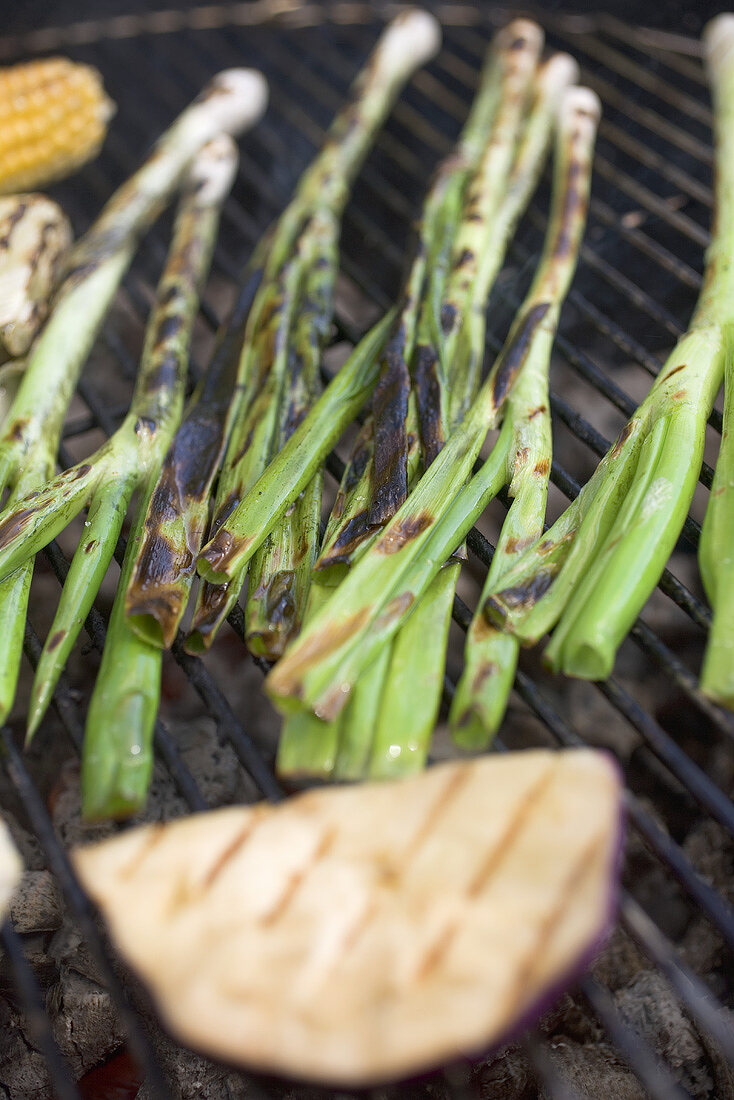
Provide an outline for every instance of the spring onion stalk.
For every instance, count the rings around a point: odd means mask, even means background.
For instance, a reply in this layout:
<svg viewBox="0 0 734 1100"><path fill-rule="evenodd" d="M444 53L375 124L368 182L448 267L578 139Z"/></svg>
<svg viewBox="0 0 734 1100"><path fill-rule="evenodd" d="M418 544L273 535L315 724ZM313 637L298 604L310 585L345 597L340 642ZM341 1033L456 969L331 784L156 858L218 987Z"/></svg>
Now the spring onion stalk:
<svg viewBox="0 0 734 1100"><path fill-rule="evenodd" d="M126 610L129 624L144 641L169 648L172 644L188 601L195 574L193 567L195 552L204 537L209 516L210 472L221 461L247 319L263 274L262 250L257 249L249 265L232 310L218 332L210 361L185 410L179 427L164 459L158 479L150 494L138 552L127 587Z"/></svg>
<svg viewBox="0 0 734 1100"><path fill-rule="evenodd" d="M262 474L279 445L286 442L289 425L288 406L293 402L307 408L317 395L320 358L329 327L332 293L338 265L337 243L342 213L354 178L376 134L405 82L440 46L440 32L436 20L426 12L411 9L397 17L384 32L354 85L349 102L332 123L323 149L301 179L293 200L279 221L262 288L254 304L252 326L248 325L242 359L242 396L235 417L218 486L210 539L199 558L199 571L206 580L222 587L218 593L203 584L195 611L189 647L194 652L208 646L240 593L250 559L264 539L239 567L223 573L216 565L222 547L238 542L242 502ZM320 501L318 469L314 486L297 508L304 529L295 532L294 523L278 515L265 534L272 537L257 558L248 619L248 636L256 650L278 651L301 618L311 563L315 554ZM267 615L281 616L283 588L288 613L270 630ZM309 531L309 547L303 547L303 530ZM201 566L211 557L211 569ZM311 321L301 322L304 313Z"/></svg>
<svg viewBox="0 0 734 1100"><path fill-rule="evenodd" d="M371 756L373 775L400 769L404 763L424 757L440 702L449 614L454 600L450 578L456 579L460 566L454 561L414 613L412 631L420 632L420 618L426 617L425 630L432 631L436 621L443 623L443 635L428 634L434 642L429 651L423 645L411 658L419 668L410 673L401 659L399 680L420 677L426 688L419 706L404 710L400 683L382 694L388 677L390 648L386 646L360 679L339 722L339 748L332 777L354 779L368 774ZM487 295L504 258L504 250L533 191L544 160L562 92L574 79L578 67L568 55L558 54L541 67L536 77L534 97L522 130L503 198L493 217L493 246L484 250L477 299ZM378 528L371 525L373 428L369 419L359 434L341 482L314 575L315 583L337 584L346 571L378 536ZM415 353L412 382L425 409L433 389L428 373L435 358L428 341L439 326L430 326L431 315L439 315L429 295L422 313L418 341L423 350ZM414 395L411 391L408 420L408 486L418 474L419 435ZM448 272L451 238L431 254L432 293L441 297ZM460 409L465 409L472 396L475 371L469 369L452 371L449 393L461 397ZM335 736L329 724L312 717L314 728L299 760L300 774L308 771L307 753L317 744L318 729L329 742ZM484 336L484 311L479 309L469 317L476 346L481 346ZM426 434L426 461L434 458L442 431ZM484 74L488 83L493 64L495 87L499 71L496 52L490 52ZM378 715L381 714L381 752L372 749ZM497 172L497 158L487 157L490 180ZM500 141L508 126L494 122L494 135ZM515 41L526 24L517 20L510 41ZM456 157L449 158L443 171L450 176L456 165ZM324 754L314 751L312 760L320 764ZM428 200L422 224L430 223ZM494 116L484 116L485 134ZM289 737L290 718L285 724L283 737ZM472 161L477 165L481 150L476 150ZM391 700L400 712L393 716ZM518 77L510 68L513 83Z"/></svg>
<svg viewBox="0 0 734 1100"><path fill-rule="evenodd" d="M729 123L734 101L734 32L729 17L709 23L706 44L717 112L716 224L707 256L704 283L688 332L679 340L650 391L577 500L534 548L524 554L487 603L487 613L524 641L534 640L558 622L546 655L551 668L587 679L601 679L611 674L617 650L659 578L682 528L700 471L707 420L723 377L734 291L734 270L728 257L734 232L734 192L730 169L734 156L734 133ZM702 554L703 570L716 601L712 547L717 545L724 561L724 547L713 537L717 524L715 504Z"/></svg>
<svg viewBox="0 0 734 1100"><path fill-rule="evenodd" d="M413 291L406 295L415 309L422 304L417 348L413 353L411 394L408 399L407 462L395 465L407 468L408 489L419 473L421 435L418 424L418 406L422 410L423 444L426 462L430 462L440 448L443 431L433 429L442 421L441 409L447 402L439 393L436 401L436 356L432 344L443 347L440 307L444 301L450 260L466 184L479 163L484 146L475 139L479 120L483 121L485 142L492 123L499 147L497 155L487 156L484 179L496 180L506 149L507 115L498 119L486 109L478 114L473 107L470 123L473 143L463 149L464 131L458 149L442 164L424 208L419 255L429 257L430 287L426 287L419 304ZM493 218L495 246L483 255L481 280L477 282L477 300L483 302L505 256L501 242L509 239L534 187L545 154L560 93L575 77L576 65L567 55L556 55L539 70L534 102L524 125L521 142L515 156L504 200ZM380 494L373 489L373 430L361 433L346 469L316 566L316 583L335 583L376 536ZM490 101L489 90L502 85L500 77L503 72L505 93L523 77L511 66L501 65L506 49L522 35L528 42L527 62L536 54L537 28L519 19L498 36L489 55L478 97ZM444 210L447 181L452 181L453 219L449 219ZM471 381L463 390L463 412L474 393ZM500 189L493 184L485 190L490 201ZM431 408L439 408L439 419L431 418ZM463 374L469 380L473 372L468 368ZM455 340L459 326L452 326ZM432 224L442 215L437 227Z"/></svg>
<svg viewBox="0 0 734 1100"><path fill-rule="evenodd" d="M87 716L82 761L82 812L86 819L129 816L144 803L152 769L152 736L160 695L161 649L142 640L129 626L125 617L126 589L139 552L150 496L181 415L193 326L216 238L221 206L230 188L238 160L232 139L220 134L195 157L178 210L171 246L148 324L139 377L130 413L106 450L87 465L98 468L93 500L97 518L110 511L105 499L111 495L117 514L106 516L112 536L91 520L68 574L79 591L84 558L98 554L94 545L88 556L87 536L98 536L108 563L132 492L141 488L142 496L128 541L100 667ZM78 629L92 601L87 588L84 605L70 629ZM55 650L46 649L43 658L53 663ZM94 572L101 576L102 566L97 565Z"/></svg>
<svg viewBox="0 0 734 1100"><path fill-rule="evenodd" d="M494 37L479 91L454 153L443 163L426 200L420 243L409 271L403 296L405 303L398 327L387 349L373 401L374 421L373 481L369 520L371 526L384 525L408 496L409 434L417 434L418 425L409 423L412 357L423 367L422 384L416 387L417 416L428 463L433 457L435 429L426 422L425 397L431 414L442 420L451 350L443 357L445 331L449 326L456 331L454 298L467 299L477 265L477 225L485 227L502 196L527 92L543 45L543 33L536 23L516 19Z"/></svg>
<svg viewBox="0 0 734 1100"><path fill-rule="evenodd" d="M462 226L454 249L453 266L440 316L445 319L442 345L437 355L428 344L418 348L418 363L435 362L435 384L431 387L422 377L417 392L437 395L421 411L421 437L432 440L425 459L430 461L456 423L463 417L474 396L485 344L485 302L502 263L511 235L539 179L563 93L576 75L577 65L566 55L558 55L547 62L537 79L535 95L518 143L516 135L519 120L516 112L507 118L500 113L487 155L467 198L470 217ZM371 773L375 776L412 772L424 764L439 711L455 590L465 552L462 546L457 559L447 563L416 608L394 645L395 656L384 690L377 741L378 750L373 752ZM477 247L480 213L484 209L485 242ZM516 150L515 161L504 188L502 182L510 154ZM430 644L415 645L417 638L430 639ZM417 685L406 697L406 684Z"/></svg>
<svg viewBox="0 0 734 1100"><path fill-rule="evenodd" d="M63 529L87 504L90 512L62 592L60 603L36 670L29 715L29 737L33 735L47 707L57 681L110 562L133 491L147 485L152 471L157 472L181 415L191 333L201 288L209 267L222 202L229 190L236 165L236 149L230 138L221 134L196 154L189 171L177 218L170 254L158 290L156 304L148 326L142 362L129 413L116 433L91 457L58 475L39 492L24 499L2 522L2 530L15 530L0 552L0 573L4 578L16 568L21 558L38 550Z"/></svg>
<svg viewBox="0 0 734 1100"><path fill-rule="evenodd" d="M505 416L512 425L513 435L508 463L509 493L512 503L502 529L478 608L467 634L464 669L452 701L450 721L456 743L467 749L484 749L498 728L504 715L517 664L519 645L517 639L494 628L487 622L483 609L487 597L523 550L536 542L542 534L552 457L552 439L548 381L549 359L539 356L527 362L508 400ZM562 178L574 163L580 193L587 196L590 183L596 122L593 117L580 115L571 96L564 101L559 121L556 173Z"/></svg>
<svg viewBox="0 0 734 1100"><path fill-rule="evenodd" d="M270 696L283 713L310 708L319 718L331 720L341 712L360 673L369 666L381 644L396 633L451 553L457 548L473 521L505 481L512 434L510 420L505 421L496 444L482 470L468 481L487 431L499 421L507 398L527 361L550 354L560 308L572 277L585 217L588 180L576 165L574 141L568 148L569 167L562 177L557 176L545 245L536 276L501 353L459 428L454 432L393 519L271 671L266 682ZM565 96L581 118L598 116L598 100L587 90L572 89Z"/></svg>
<svg viewBox="0 0 734 1100"><path fill-rule="evenodd" d="M323 475L320 468L278 524L256 555L250 567L246 614L246 642L250 651L273 662L281 656L289 639L300 629L318 544ZM320 374L321 356L331 325L334 274L338 267L337 225L332 218L322 219L322 232L317 231L319 218L315 215L317 224L314 234L315 248L304 277L302 304L293 328L292 345L287 369L289 374L287 391L281 399L280 422L275 447L280 450L303 420L321 392Z"/></svg>
<svg viewBox="0 0 734 1100"><path fill-rule="evenodd" d="M709 697L730 708L734 708L734 507L732 503L734 487L734 348L731 328L727 325L725 332L725 392L722 439L699 547L699 562L705 589L713 610L713 618L701 674L701 687ZM734 15L721 15L709 24L704 33L704 44L714 97L717 153L720 166L718 184L716 238L728 232L730 215L722 215L721 205L731 201L732 182L720 177L731 163L733 137L731 132L734 109Z"/></svg>
<svg viewBox="0 0 734 1100"><path fill-rule="evenodd" d="M503 262L506 247L537 183L550 139L561 93L576 77L576 64L567 54L556 54L541 67L537 78L534 99L525 122L502 202L494 216L492 247L486 248L482 263L482 285L478 287L486 297ZM378 532L369 522L369 503L372 493L372 422L366 424L358 438L344 474L327 527L323 547L315 566L314 582L332 584L342 578L347 569L377 536ZM463 411L471 397L473 370L461 372L468 385L448 387L451 393L460 394ZM426 372L420 364L415 364L414 386L419 389ZM418 474L418 464L409 450L409 473ZM483 335L484 315L479 311L469 324L480 325ZM454 406L450 414L450 421L455 425L459 410ZM473 342L478 345L482 339L477 331L473 336ZM409 486L415 479L409 475ZM438 447L429 456L435 457ZM422 403L428 405L427 395Z"/></svg>
<svg viewBox="0 0 734 1100"><path fill-rule="evenodd" d="M73 248L48 321L30 353L23 379L7 416L0 442L0 490L11 489L2 526L4 546L26 530L23 523L16 531L7 513L17 514L22 497L37 492L52 477L62 422L81 370L116 289L130 263L138 241L169 200L196 151L219 132L239 131L257 119L265 106L266 86L261 74L246 70L232 70L219 74L192 105L188 107L159 140L147 161L111 198L90 230ZM0 717L7 714L14 696L20 662L29 588L33 569L30 544L15 575L0 582L0 669Z"/></svg>
<svg viewBox="0 0 734 1100"><path fill-rule="evenodd" d="M456 154L440 167L427 199L419 231L415 259L407 275L394 325L380 351L380 378L374 398L378 410L377 421L382 416L388 423L375 431L376 450L381 451L380 430L389 435L394 422L397 432L405 434L405 416L388 415L385 408L393 401L389 394L398 384L402 394L404 387L405 362L412 352L418 315L426 278L433 262L438 260L436 253L446 248L443 232L444 223L455 224L464 183L483 146L482 138L499 102L501 67L492 61L485 70L475 109L471 114L465 137L465 148L460 144ZM251 519L255 518L257 528L268 527L273 518L261 513L254 517L247 497L228 518L202 552L199 561L199 572L208 580L219 583L241 577L251 557L258 548L251 541ZM512 40L503 41L502 57L509 54L511 41L517 41L525 48L524 40L515 36ZM521 24L532 27L537 50L540 45L540 31L531 24ZM403 398L396 398L397 404L403 403Z"/></svg>

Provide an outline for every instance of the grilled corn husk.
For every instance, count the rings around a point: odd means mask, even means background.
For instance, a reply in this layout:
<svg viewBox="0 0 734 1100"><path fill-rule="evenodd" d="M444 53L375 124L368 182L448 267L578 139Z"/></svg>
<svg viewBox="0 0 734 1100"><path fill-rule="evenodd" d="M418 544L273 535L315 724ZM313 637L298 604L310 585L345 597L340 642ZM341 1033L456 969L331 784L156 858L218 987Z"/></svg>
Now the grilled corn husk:
<svg viewBox="0 0 734 1100"><path fill-rule="evenodd" d="M45 185L68 175L82 164L96 155L104 139L107 123L115 108L106 95L99 72L90 66L59 57L28 62L0 69L0 194L9 194Z"/></svg>
<svg viewBox="0 0 734 1100"><path fill-rule="evenodd" d="M67 217L57 204L40 193L0 197L0 362L24 355L46 316L50 299L72 239L71 228Z"/></svg>
<svg viewBox="0 0 734 1100"><path fill-rule="evenodd" d="M585 749L562 752L530 751L437 766L422 775L388 783L315 790L279 805L229 808L162 825L134 829L77 853L74 861L84 883L103 912L120 949L150 987L169 1028L190 1045L220 1057L318 1081L353 1086L395 1078L503 1041L585 963L610 921L620 842L620 789L617 771L605 755Z"/></svg>

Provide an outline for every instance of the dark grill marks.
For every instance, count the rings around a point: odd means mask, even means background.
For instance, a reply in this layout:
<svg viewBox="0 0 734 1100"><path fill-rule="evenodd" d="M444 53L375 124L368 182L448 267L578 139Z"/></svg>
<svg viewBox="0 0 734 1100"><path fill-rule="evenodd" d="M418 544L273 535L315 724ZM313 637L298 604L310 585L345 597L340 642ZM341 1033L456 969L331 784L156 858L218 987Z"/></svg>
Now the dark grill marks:
<svg viewBox="0 0 734 1100"><path fill-rule="evenodd" d="M561 258L570 254L574 246L574 238L584 223L584 212L587 200L585 194L579 190L577 180L585 173L582 166L576 159L571 159L568 168L562 209L557 234L552 247L552 255Z"/></svg>
<svg viewBox="0 0 734 1100"><path fill-rule="evenodd" d="M380 375L373 396L374 434L374 468L373 493L370 511L370 523L378 526L389 521L407 497L407 434L406 425L410 387L410 375L404 358L405 330L402 324L391 338L385 351Z"/></svg>
<svg viewBox="0 0 734 1100"><path fill-rule="evenodd" d="M422 846L426 843L441 817L456 798L469 777L467 773L456 770L451 773L429 809L425 819L416 831L401 854L396 853L393 861L379 868L378 883L389 884L392 889L397 889L400 877L405 875L410 861L414 859ZM341 962L348 953L353 950L379 910L379 894L375 893L345 938L342 955L335 965Z"/></svg>
<svg viewBox="0 0 734 1100"><path fill-rule="evenodd" d="M347 641L363 627L369 614L369 609L363 609L338 624L328 622L317 632L301 644L297 653L291 654L286 675L282 664L277 665L272 676L277 684L276 690L282 694L300 696L301 692L300 680L310 669Z"/></svg>
<svg viewBox="0 0 734 1100"><path fill-rule="evenodd" d="M495 368L492 389L492 398L495 410L500 409L524 363L530 350L535 333L542 323L550 307L550 303L538 303L529 310L525 317L521 320L509 345L505 347Z"/></svg>
<svg viewBox="0 0 734 1100"><path fill-rule="evenodd" d="M610 452L610 458L613 459L617 457L621 452L627 440L631 434L634 426L634 421L628 421L619 434Z"/></svg>
<svg viewBox="0 0 734 1100"><path fill-rule="evenodd" d="M236 855L240 852L259 824L262 818L262 812L257 809L251 810L251 815L242 827L214 860L202 881L202 894L211 888L217 879Z"/></svg>
<svg viewBox="0 0 734 1100"><path fill-rule="evenodd" d="M362 542L371 535L374 529L370 525L367 510L365 509L356 514L343 525L328 551L319 561L315 567L317 571L324 570L337 563L348 563L353 553Z"/></svg>
<svg viewBox="0 0 734 1100"><path fill-rule="evenodd" d="M422 345L417 348L414 371L414 385L421 439L426 468L432 463L441 450L445 442L443 418L441 385L438 376L438 358L434 349L426 345Z"/></svg>
<svg viewBox="0 0 734 1100"><path fill-rule="evenodd" d="M285 889L271 909L260 920L261 925L271 927L284 916L296 893L309 874L315 867L327 854L336 839L336 831L332 828L325 831L312 857L306 864L291 875Z"/></svg>
<svg viewBox="0 0 734 1100"><path fill-rule="evenodd" d="M403 547L416 538L434 522L434 516L426 511L422 511L416 514L406 516L387 530L379 541L378 548L383 554L391 554L399 552Z"/></svg>
<svg viewBox="0 0 734 1100"><path fill-rule="evenodd" d="M535 805L551 781L555 770L555 765L549 765L546 770L532 786L516 808L515 812L492 849L486 856L474 878L467 884L465 896L470 903L486 888L501 862L509 853L514 841L528 821ZM458 930L457 922L453 920L445 925L427 951L417 973L418 980L423 980L436 969L447 953Z"/></svg>
<svg viewBox="0 0 734 1100"><path fill-rule="evenodd" d="M218 626L222 610L226 604L228 596L229 584L215 585L208 581L202 581L196 616L196 621L193 628L204 641Z"/></svg>
<svg viewBox="0 0 734 1100"><path fill-rule="evenodd" d="M553 573L547 570L541 570L525 584L507 588L495 594L488 597L485 606L485 613L493 624L501 627L504 623L507 611L518 609L528 610L536 604L550 587L553 579Z"/></svg>
<svg viewBox="0 0 734 1100"><path fill-rule="evenodd" d="M593 838L572 867L560 891L557 904L550 912L540 928L535 942L529 950L524 965L520 968L515 985L512 991L511 1004L516 1005L522 996L523 991L528 985L537 961L542 955L544 949L550 941L557 926L561 919L571 897L582 880L593 859L595 851L599 844L598 838Z"/></svg>
<svg viewBox="0 0 734 1100"><path fill-rule="evenodd" d="M0 523L0 549L3 549L23 533L33 517L40 511L40 508L21 508L12 513Z"/></svg>

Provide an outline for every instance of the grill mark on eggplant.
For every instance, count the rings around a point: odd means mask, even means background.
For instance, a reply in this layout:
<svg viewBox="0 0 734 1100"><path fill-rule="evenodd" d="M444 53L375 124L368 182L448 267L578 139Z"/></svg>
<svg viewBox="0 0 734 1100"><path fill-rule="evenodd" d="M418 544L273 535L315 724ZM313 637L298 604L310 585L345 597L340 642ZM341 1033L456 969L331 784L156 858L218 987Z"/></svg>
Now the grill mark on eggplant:
<svg viewBox="0 0 734 1100"><path fill-rule="evenodd" d="M133 856L119 871L120 878L125 879L129 879L137 872L144 861L153 850L164 839L165 833L165 827L163 823L157 823L149 826L149 831L144 844L140 846Z"/></svg>
<svg viewBox="0 0 734 1100"><path fill-rule="evenodd" d="M311 858L300 868L292 873L284 891L271 909L260 920L260 925L271 928L275 923L283 918L297 892L307 877L325 856L333 845L337 835L337 830L332 827L325 831Z"/></svg>
<svg viewBox="0 0 734 1100"><path fill-rule="evenodd" d="M246 824L238 831L232 839L222 850L207 871L202 881L202 894L210 889L235 856L239 854L261 821L262 813L255 808Z"/></svg>
<svg viewBox="0 0 734 1100"><path fill-rule="evenodd" d="M508 997L513 1011L529 981L538 959L542 957L546 947L561 920L570 898L576 890L593 861L597 848L602 844L602 838L598 835L589 842L574 863L564 881L560 886L557 904L553 907L540 927L535 943L531 946L524 964L519 968L515 983Z"/></svg>
<svg viewBox="0 0 734 1100"><path fill-rule="evenodd" d="M531 816L539 798L548 786L556 769L555 764L549 764L543 773L530 788L518 803L510 820L492 848L485 856L478 871L467 885L464 896L468 902L473 902L489 884L493 875L502 861L509 855L514 841ZM453 919L446 923L427 950L417 970L416 980L424 980L431 972L436 970L448 952L460 928L457 918Z"/></svg>

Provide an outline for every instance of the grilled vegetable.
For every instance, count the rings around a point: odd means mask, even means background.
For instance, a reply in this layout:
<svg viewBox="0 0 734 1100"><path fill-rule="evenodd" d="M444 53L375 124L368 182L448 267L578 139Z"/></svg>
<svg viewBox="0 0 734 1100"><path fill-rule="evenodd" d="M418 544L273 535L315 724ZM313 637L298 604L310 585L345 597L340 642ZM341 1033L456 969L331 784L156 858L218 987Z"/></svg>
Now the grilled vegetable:
<svg viewBox="0 0 734 1100"><path fill-rule="evenodd" d="M88 460L62 473L31 504L42 518L44 539L89 503L89 516L63 591L60 605L36 672L29 727L33 734L110 562L133 492L146 489L156 475L181 415L192 328L216 235L220 208L230 188L236 165L236 149L231 139L222 134L197 153L184 186L170 250L147 329L141 366L130 410L119 430ZM137 549L138 529L129 538L120 586L87 719L82 766L83 811L86 817L119 816L135 810L144 799L152 765L151 738L159 698L160 650L145 644L128 629L122 612L124 583ZM25 538L32 543L39 534L31 517ZM64 510L49 511L60 498Z"/></svg>
<svg viewBox="0 0 734 1100"><path fill-rule="evenodd" d="M679 340L648 393L577 498L547 533L519 558L487 601L487 616L526 643L535 642L558 622L546 654L549 665L570 675L600 680L612 672L616 651L657 582L683 526L701 466L707 420L723 377L734 298L734 271L728 257L734 231L734 191L731 178L734 161L734 133L730 124L734 104L733 25L729 17L709 24L706 43L717 114L715 228L708 254L703 286L688 332ZM719 590L718 580L727 576L730 550L726 536L726 465L728 449L726 445L701 550L701 563L706 585L715 604L724 601L704 670L704 685L715 696L726 700L731 673L731 651L727 642L729 627L724 582Z"/></svg>
<svg viewBox="0 0 734 1100"><path fill-rule="evenodd" d="M487 155L467 198L468 211L454 246L453 266L439 314L428 329L428 341L418 348L417 364L435 363L433 384L421 375L416 380L417 394L432 395L418 400L422 439L433 441L424 458L429 463L464 416L476 392L485 350L485 304L491 287L503 261L508 242L538 180L555 126L562 94L576 75L577 65L566 55L556 55L547 63L537 79L536 93L518 144L517 117L513 128L500 111L489 148L494 151L504 145L517 152L512 170L504 178L490 168L497 158ZM435 578L395 640L391 664L384 685L369 773L376 778L423 767L439 711L454 598L465 550L463 545ZM507 99L518 98L511 83ZM474 267L466 259L476 255ZM434 338L440 331L444 344ZM503 161L507 172L507 151Z"/></svg>
<svg viewBox="0 0 734 1100"><path fill-rule="evenodd" d="M713 618L701 674L701 687L708 696L734 710L734 361L732 357L731 330L725 330L724 384L725 392L722 440L699 546L699 564L706 592L713 610ZM714 98L717 159L721 172L731 171L734 143L732 124L734 117L734 15L726 14L713 19L704 32L704 45ZM728 232L734 232L729 183L725 180L717 180L715 237L708 259L709 294L720 281L722 318L729 324L734 316L734 308L727 283L729 259L724 260L724 271L715 272L718 258L730 255Z"/></svg>
<svg viewBox="0 0 734 1100"><path fill-rule="evenodd" d="M398 92L413 71L436 52L441 38L437 22L427 13L415 10L403 13L387 28L353 87L351 101L333 120L324 148L301 179L296 194L274 229L262 285L252 306L240 367L240 384L244 391L236 411L218 486L208 547L216 548L234 539L241 522L238 505L266 468L271 457L290 439L319 393L320 356L330 326L332 289L338 265L337 244L340 221L351 183ZM291 514L277 516L257 548L248 594L247 637L251 649L275 659L301 623L316 546L321 496L321 475L318 463L290 501L300 496ZM218 629L237 600L247 572L244 567L223 577L213 568L204 578L222 586L201 585L188 646L194 653L210 645ZM188 588L191 571L180 571L168 584ZM163 634L170 638L176 624L165 625ZM131 592L130 611L135 612L135 594Z"/></svg>
<svg viewBox="0 0 734 1100"><path fill-rule="evenodd" d="M49 300L57 282L71 242L71 227L64 213L57 204L40 194L23 194L0 198L0 361L25 355L47 314Z"/></svg>
<svg viewBox="0 0 734 1100"><path fill-rule="evenodd" d="M60 495L42 488L52 478L61 427L77 378L119 283L131 261L139 238L168 202L194 156L205 142L223 130L237 132L257 118L264 107L265 85L260 74L245 70L232 70L219 75L165 133L144 165L114 194L87 234L75 244L49 320L34 345L17 394L6 418L0 438L0 489L11 488L8 506L0 517L0 624L0 718L8 713L15 693L33 563L29 558L68 522L70 506L94 475L89 470L80 484L65 485ZM108 515L99 519L104 528Z"/></svg>
<svg viewBox="0 0 734 1100"><path fill-rule="evenodd" d="M407 396L395 393L405 389L406 360L412 357L420 308L430 277L441 288L440 269L446 265L458 217L463 189L471 172L479 160L504 81L506 90L515 71L510 62L513 42L520 42L526 82L528 68L541 46L540 29L525 20L511 25L518 33L504 32L487 67L476 103L456 151L440 168L427 198L419 231L415 257L408 274L393 332L381 352L380 380L375 398L379 409L377 433L389 434L384 422L394 420L405 445L394 464L393 476L405 475ZM198 562L199 571L206 579L221 583L240 576L278 518L262 509L255 515L253 506L266 484L270 487L276 478L268 471L260 482L221 526L220 531L203 549ZM293 488L286 481L278 494L272 493L280 513L295 499ZM390 392L401 412L388 410ZM353 528L356 517L341 515L342 525L350 520ZM369 522L363 515L361 527L363 532L370 526ZM385 489L387 496L399 496L401 491ZM312 446L319 447L320 440L314 439Z"/></svg>
<svg viewBox="0 0 734 1100"><path fill-rule="evenodd" d="M0 71L0 195L45 185L68 175L97 154L105 137L106 125L114 111L114 106L105 93L99 71L87 65L73 62L65 58L50 58L16 65Z"/></svg>
<svg viewBox="0 0 734 1100"><path fill-rule="evenodd" d="M21 877L22 871L22 862L5 823L0 817L0 924Z"/></svg>
<svg viewBox="0 0 734 1100"><path fill-rule="evenodd" d="M508 398L505 419L511 423L513 436L508 457L509 483L508 492L513 501L503 526L477 610L467 633L464 668L452 702L450 718L455 740L465 748L478 749L486 746L502 721L516 670L519 647L517 639L490 626L484 615L484 602L522 551L542 535L552 456L552 441L548 379L549 358L546 353L527 360L516 384ZM596 124L597 106L591 101L586 114L576 92L566 98L560 120L559 139L561 146L577 141L577 149L568 157L559 156L556 165L558 193L564 190L564 174L575 172L578 192L586 202L591 169L591 160Z"/></svg>
<svg viewBox="0 0 734 1100"><path fill-rule="evenodd" d="M514 386L527 364L547 364L562 303L573 275L584 223L589 184L591 153L599 107L597 98L586 89L569 89L561 111L564 119L557 145L559 167L555 175L552 209L544 250L532 285L502 350L470 410L399 511L275 667L266 681L271 698L284 712L307 708L328 721L340 713L360 673L367 668L383 644L391 638L493 495L505 482L513 432L511 420L505 418L500 435L485 465L464 488L489 427L498 423Z"/></svg>
<svg viewBox="0 0 734 1100"><path fill-rule="evenodd" d="M606 756L587 750L533 751L435 767L423 775L398 782L309 792L278 806L228 808L162 825L138 828L74 853L76 870L105 917L119 949L149 987L167 1026L183 1041L215 1057L334 1085L367 1085L415 1073L460 1055L500 1044L542 1010L552 995L588 962L605 935L613 916L621 830L619 777Z"/></svg>

